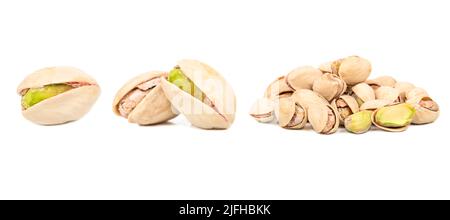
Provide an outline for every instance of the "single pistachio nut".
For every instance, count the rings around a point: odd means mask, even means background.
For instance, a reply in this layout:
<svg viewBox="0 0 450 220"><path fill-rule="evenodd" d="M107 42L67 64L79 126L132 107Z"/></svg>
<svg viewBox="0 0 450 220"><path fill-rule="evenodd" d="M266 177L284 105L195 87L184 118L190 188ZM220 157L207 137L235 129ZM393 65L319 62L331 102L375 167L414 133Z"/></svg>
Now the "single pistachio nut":
<svg viewBox="0 0 450 220"><path fill-rule="evenodd" d="M415 114L416 110L411 104L405 103L399 103L401 104L396 104L380 108L375 111L372 116L372 121L374 125L383 130L395 132L405 131L411 123Z"/></svg>
<svg viewBox="0 0 450 220"><path fill-rule="evenodd" d="M327 105L320 103L315 103L317 104L311 105L307 108L308 120L313 128L317 133L324 134L331 134L336 132L340 125L339 118L339 114L337 110L327 103Z"/></svg>
<svg viewBox="0 0 450 220"><path fill-rule="evenodd" d="M165 122L177 116L178 114L176 110L172 108L171 104L164 94L161 85L161 78L167 78L167 73L159 71L154 71L142 74L128 81L117 93L113 102L113 112L117 115L124 117L131 123L135 123L141 125L151 125Z"/></svg>
<svg viewBox="0 0 450 220"><path fill-rule="evenodd" d="M392 103L400 102L401 100L400 96L400 92L399 90L392 87L384 86L382 86L375 90L375 95L376 99L383 100L387 100L391 102Z"/></svg>
<svg viewBox="0 0 450 220"><path fill-rule="evenodd" d="M375 90L377 90L379 87L384 86L390 87L394 87L397 82L396 79L390 76L382 76L372 79L366 81L366 83L370 86Z"/></svg>
<svg viewBox="0 0 450 220"><path fill-rule="evenodd" d="M286 82L293 90L306 89L310 89L311 91L314 81L322 76L322 72L318 69L311 66L305 66L294 69L289 73L288 73L286 77Z"/></svg>
<svg viewBox="0 0 450 220"><path fill-rule="evenodd" d="M392 102L388 100L381 100L375 99L377 100L372 100L365 102L360 106L360 110L369 110L373 111L375 110L386 106L392 104Z"/></svg>
<svg viewBox="0 0 450 220"><path fill-rule="evenodd" d="M272 122L274 119L274 109L275 111L274 101L266 98L261 98L256 101L251 108L250 113L251 116L256 120L260 122L265 123Z"/></svg>
<svg viewBox="0 0 450 220"><path fill-rule="evenodd" d="M319 70L323 72L321 73L333 73L332 64L332 62L326 62L328 63L324 63L319 66Z"/></svg>
<svg viewBox="0 0 450 220"><path fill-rule="evenodd" d="M343 125L345 119L349 116L354 114L355 113L359 112L359 106L355 98L351 96L347 95L343 95L339 97L339 98L332 101L331 105L338 111L339 115L340 124Z"/></svg>
<svg viewBox="0 0 450 220"><path fill-rule="evenodd" d="M305 89L301 89L296 91L295 91L292 96L292 97L296 103L298 103L301 105L306 107L306 108L311 105L320 104L325 105L329 104L327 100L319 94L311 90Z"/></svg>
<svg viewBox="0 0 450 220"><path fill-rule="evenodd" d="M280 76L282 77L279 77L269 85L265 92L265 93L264 97L271 100L275 100L281 97L286 97L292 95L292 94L294 91L292 88L287 85L285 76Z"/></svg>
<svg viewBox="0 0 450 220"><path fill-rule="evenodd" d="M406 98L407 100L411 99L422 98L420 97L425 97L429 96L426 90L422 88L417 87L411 90L407 93L406 94Z"/></svg>
<svg viewBox="0 0 450 220"><path fill-rule="evenodd" d="M296 103L292 97L284 97L279 99L279 100L275 105L275 115L278 120L278 124L283 128L290 129L300 129L304 127L307 122L307 112L305 108L298 103Z"/></svg>
<svg viewBox="0 0 450 220"><path fill-rule="evenodd" d="M338 76L334 74L328 73L326 73L314 81L313 86L313 91L316 92L329 101L331 101L339 97L347 90L347 86L345 82Z"/></svg>
<svg viewBox="0 0 450 220"><path fill-rule="evenodd" d="M440 113L439 105L432 99L430 97L426 96L424 97L418 97L411 99L410 99L406 102L409 103L415 107L416 111L416 112L412 121L413 124L426 124L434 122L439 117Z"/></svg>
<svg viewBox="0 0 450 220"><path fill-rule="evenodd" d="M401 102L405 102L406 100L406 94L408 94L411 90L415 88L415 85L411 83L405 82L397 82L394 87L395 88L399 90L400 94L400 98Z"/></svg>
<svg viewBox="0 0 450 220"><path fill-rule="evenodd" d="M201 62L194 60L182 60L178 62L178 66L169 72L168 79L161 78L161 83L164 93L171 103L174 108L181 113L195 126L204 129L226 129L230 127L234 121L236 109L236 98L233 89L223 77L215 70L211 67Z"/></svg>
<svg viewBox="0 0 450 220"><path fill-rule="evenodd" d="M35 123L43 125L52 125L61 124L77 120L84 116L91 108L96 101L100 93L100 88L95 80L90 76L78 69L71 67L50 67L36 71L25 78L18 87L17 91L22 97L22 113L25 118Z"/></svg>
<svg viewBox="0 0 450 220"><path fill-rule="evenodd" d="M361 134L366 132L369 131L372 125L372 111L364 110L353 114L345 119L344 125L347 131L357 134Z"/></svg>
<svg viewBox="0 0 450 220"><path fill-rule="evenodd" d="M363 58L356 56L351 56L346 58L335 61L332 64L333 73L338 75L345 81L347 85L352 86L366 81L370 75L372 69L371 65L369 61Z"/></svg>
<svg viewBox="0 0 450 220"><path fill-rule="evenodd" d="M361 105L366 102L373 100L375 100L375 93L373 89L366 83L360 83L352 87L352 88L353 95L357 101L359 105Z"/></svg>

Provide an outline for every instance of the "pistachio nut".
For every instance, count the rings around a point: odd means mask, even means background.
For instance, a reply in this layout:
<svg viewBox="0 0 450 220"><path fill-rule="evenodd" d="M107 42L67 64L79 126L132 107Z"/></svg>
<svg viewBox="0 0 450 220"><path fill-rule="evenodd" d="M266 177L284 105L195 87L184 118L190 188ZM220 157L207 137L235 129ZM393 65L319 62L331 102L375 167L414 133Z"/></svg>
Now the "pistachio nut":
<svg viewBox="0 0 450 220"><path fill-rule="evenodd" d="M322 72L318 69L311 66L304 66L295 69L288 73L286 77L286 82L293 90L306 89L312 89L313 84L315 80L322 76Z"/></svg>
<svg viewBox="0 0 450 220"><path fill-rule="evenodd" d="M382 86L394 87L397 81L393 77L389 76L382 76L372 79L366 81L366 83L370 86L375 90Z"/></svg>
<svg viewBox="0 0 450 220"><path fill-rule="evenodd" d="M346 58L335 61L332 63L332 67L333 73L338 75L345 81L347 85L352 86L362 82L365 82L368 78L370 74L372 69L371 65L369 61L363 58L356 56L351 56Z"/></svg>
<svg viewBox="0 0 450 220"><path fill-rule="evenodd" d="M403 82L397 82L394 87L395 88L399 90L400 94L400 100L401 102L405 102L406 100L406 94L408 94L411 90L415 88L415 85L411 84L413 83Z"/></svg>
<svg viewBox="0 0 450 220"><path fill-rule="evenodd" d="M166 96L174 107L181 113L195 126L204 129L228 129L234 121L236 109L236 98L233 89L223 77L215 70L211 67L201 62L194 60L180 60L177 65L169 74L167 79L161 77L161 82L162 88Z"/></svg>
<svg viewBox="0 0 450 220"><path fill-rule="evenodd" d="M72 121L78 120L88 112L96 101L100 93L100 88L95 80L81 70L71 67L49 67L37 71L26 77L18 87L17 91L22 97L22 113L25 118L35 123L45 125L52 125L61 124Z"/></svg>
<svg viewBox="0 0 450 220"><path fill-rule="evenodd" d="M296 103L292 97L284 97L279 99L275 106L275 115L278 120L278 124L283 128L290 129L300 129L304 127L307 122L307 113L306 108L302 106L298 103Z"/></svg>
<svg viewBox="0 0 450 220"><path fill-rule="evenodd" d="M426 90L422 88L417 87L411 90L407 93L406 94L406 98L407 100L411 99L422 98L420 97L425 97L429 96Z"/></svg>
<svg viewBox="0 0 450 220"><path fill-rule="evenodd" d="M265 123L272 122L274 119L274 111L275 107L274 105L274 101L271 100L266 98L261 98L256 101L251 108L250 113L251 116L256 120L260 122Z"/></svg>
<svg viewBox="0 0 450 220"><path fill-rule="evenodd" d="M333 100L331 104L337 110L339 114L339 119L341 124L343 124L345 119L349 116L355 113L359 112L359 106L357 102L354 97L347 95L342 95L337 99Z"/></svg>
<svg viewBox="0 0 450 220"><path fill-rule="evenodd" d="M332 64L332 62L326 62L328 63L324 63L319 66L319 70L323 72L321 73L333 73Z"/></svg>
<svg viewBox="0 0 450 220"><path fill-rule="evenodd" d="M412 121L413 124L426 124L434 122L439 116L440 112L439 106L434 100L427 96L423 96L425 97L416 97L412 99L410 99L406 102L412 104L416 110L416 112Z"/></svg>
<svg viewBox="0 0 450 220"><path fill-rule="evenodd" d="M327 105L319 103L317 103L307 107L308 120L313 128L317 133L324 134L331 134L336 132L340 125L339 118L339 113L335 108L328 104Z"/></svg>
<svg viewBox="0 0 450 220"><path fill-rule="evenodd" d="M391 102L391 103L400 102L401 100L400 96L400 92L399 90L392 87L384 86L382 86L375 90L375 95L376 99L383 100L387 100Z"/></svg>
<svg viewBox="0 0 450 220"><path fill-rule="evenodd" d="M311 90L305 89L302 89L295 91L292 96L292 97L296 103L298 103L303 106L307 107L311 105L318 104L326 105L329 104L328 101L319 94Z"/></svg>
<svg viewBox="0 0 450 220"><path fill-rule="evenodd" d="M360 83L352 87L353 96L354 96L357 101L359 105L361 105L366 102L371 100L375 100L375 93L373 89L366 83Z"/></svg>
<svg viewBox="0 0 450 220"><path fill-rule="evenodd" d="M326 73L314 81L313 86L313 90L329 101L330 101L337 98L343 94L346 91L347 87L346 83L338 76L334 74L328 73Z"/></svg>
<svg viewBox="0 0 450 220"><path fill-rule="evenodd" d="M171 104L164 94L161 85L161 78L167 78L167 73L156 71L145 73L134 78L127 82L117 93L113 102L113 112L117 115L124 117L131 123L135 123L141 125L150 125L165 122L177 116L176 110L172 109Z"/></svg>
<svg viewBox="0 0 450 220"><path fill-rule="evenodd" d="M401 104L396 104L380 108L374 111L372 117L372 121L374 125L383 130L397 132L406 130L411 123L415 114L416 110L411 104L405 103L399 103Z"/></svg>
<svg viewBox="0 0 450 220"><path fill-rule="evenodd" d="M372 100L365 102L360 106L360 110L371 110L373 111L379 108L385 107L386 106L392 104L392 102L388 100L383 100L375 99L377 100Z"/></svg>
<svg viewBox="0 0 450 220"><path fill-rule="evenodd" d="M344 125L347 131L357 134L361 134L366 132L369 131L372 125L372 111L364 110L353 114L345 119Z"/></svg>
<svg viewBox="0 0 450 220"><path fill-rule="evenodd" d="M287 85L285 76L280 76L282 77L279 77L269 85L265 92L265 93L264 97L269 99L272 100L279 99L277 98L289 96L295 91L292 88Z"/></svg>

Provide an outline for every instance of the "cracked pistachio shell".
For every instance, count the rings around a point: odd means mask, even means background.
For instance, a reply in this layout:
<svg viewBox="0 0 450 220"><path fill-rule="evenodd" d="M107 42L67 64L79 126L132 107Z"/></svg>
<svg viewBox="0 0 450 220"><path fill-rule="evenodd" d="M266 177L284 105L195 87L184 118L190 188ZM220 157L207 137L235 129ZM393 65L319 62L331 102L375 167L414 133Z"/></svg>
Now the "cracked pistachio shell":
<svg viewBox="0 0 450 220"><path fill-rule="evenodd" d="M440 113L439 105L432 99L430 97L426 96L424 97L416 97L407 101L407 103L413 105L416 110L416 112L412 121L413 124L426 124L434 122L439 117Z"/></svg>
<svg viewBox="0 0 450 220"><path fill-rule="evenodd" d="M422 88L417 87L411 90L406 94L406 98L407 100L412 99L423 97L429 96L426 90Z"/></svg>
<svg viewBox="0 0 450 220"><path fill-rule="evenodd" d="M352 133L359 134L365 133L365 132L369 131L372 125L372 111L364 110L359 112L358 112L346 118L344 124L346 130Z"/></svg>
<svg viewBox="0 0 450 220"><path fill-rule="evenodd" d="M410 92L411 90L415 88L415 85L411 83L405 82L397 82L394 87L395 88L399 90L400 94L401 103L406 101L406 94Z"/></svg>
<svg viewBox="0 0 450 220"><path fill-rule="evenodd" d="M165 122L177 116L178 114L176 110L172 109L171 105L169 101L166 97L164 93L160 84L154 87L136 106L129 114L127 118L130 123L135 123L141 125L149 125L161 123ZM167 73L159 71L152 71L147 73L142 74L132 79L125 84L117 93L113 102L113 111L116 115L121 116L121 115L118 109L121 101L132 91L137 88L137 86L141 84L151 80L163 78L167 78Z"/></svg>
<svg viewBox="0 0 450 220"><path fill-rule="evenodd" d="M388 100L380 100L376 99L378 100L371 100L364 103L360 106L360 110L371 110L373 111L379 108L384 107L388 105L392 104L392 102Z"/></svg>
<svg viewBox="0 0 450 220"><path fill-rule="evenodd" d="M314 81L313 86L313 91L319 94L323 97L329 101L330 101L339 97L346 91L347 87L344 81L338 76L334 74L328 73L326 73Z"/></svg>
<svg viewBox="0 0 450 220"><path fill-rule="evenodd" d="M354 96L358 103L358 104L362 105L364 103L368 101L375 100L375 93L373 89L366 83L360 83L352 87L352 91Z"/></svg>
<svg viewBox="0 0 450 220"><path fill-rule="evenodd" d="M30 88L40 88L49 85L69 83L78 83L82 85L80 87L76 87L60 94L44 100L22 111L23 116L27 119L35 123L43 125L55 125L77 120L84 116L92 107L100 94L100 88L97 83L93 78L77 68L69 67L49 67L36 71L25 78L18 87L17 92L21 95Z"/></svg>
<svg viewBox="0 0 450 220"><path fill-rule="evenodd" d="M293 90L306 89L312 89L313 84L315 80L322 76L323 72L318 69L311 66L304 66L295 69L288 73L286 77L286 82Z"/></svg>
<svg viewBox="0 0 450 220"><path fill-rule="evenodd" d="M274 115L275 105L274 101L271 100L266 98L261 98L256 101L252 106L249 114L256 120L260 122L265 123L272 122L274 119Z"/></svg>
<svg viewBox="0 0 450 220"><path fill-rule="evenodd" d="M397 82L393 77L389 76L382 76L372 79L366 81L366 83L372 87L375 90L382 86L394 87Z"/></svg>
<svg viewBox="0 0 450 220"><path fill-rule="evenodd" d="M372 69L371 65L369 61L363 58L356 56L351 56L346 58L335 61L332 65L333 73L338 74L347 84L351 86L366 81L370 75Z"/></svg>
<svg viewBox="0 0 450 220"><path fill-rule="evenodd" d="M296 103L300 103L299 104L306 107L307 108L311 105L320 104L325 105L329 104L327 100L317 93L311 90L305 89L301 89L296 91L295 91L292 96L292 97Z"/></svg>
<svg viewBox="0 0 450 220"><path fill-rule="evenodd" d="M401 104L396 104L380 108L374 111L372 118L372 123L379 128L386 131L397 132L405 131L411 123L415 114L416 110L411 104L405 103L399 103Z"/></svg>
<svg viewBox="0 0 450 220"><path fill-rule="evenodd" d="M236 109L236 98L233 89L223 77L215 70L211 67L201 62L194 60L182 60L177 63L179 67L186 77L190 79L205 95L208 99L210 103L206 103L185 92L175 85L163 78L161 85L166 96L177 111L181 113L190 121L192 125L204 129L226 129L230 127L234 121Z"/></svg>
<svg viewBox="0 0 450 220"><path fill-rule="evenodd" d="M308 116L308 120L312 127L317 133L324 134L331 134L336 132L339 127L340 123L338 114L339 114L337 110L328 104L326 105L318 103L310 106L307 108Z"/></svg>
<svg viewBox="0 0 450 220"><path fill-rule="evenodd" d="M307 122L307 112L305 108L299 104L295 102L292 97L285 97L279 99L275 106L275 115L278 120L278 124L283 128L290 129L300 129L304 127Z"/></svg>
<svg viewBox="0 0 450 220"><path fill-rule="evenodd" d="M339 115L340 123L343 124L345 119L346 118L351 115L355 113L359 112L359 106L357 102L354 97L347 95L343 95L339 97L339 98L332 101L331 105L338 111Z"/></svg>
<svg viewBox="0 0 450 220"><path fill-rule="evenodd" d="M375 95L376 99L383 100L387 100L391 102L392 103L399 102L401 101L400 96L400 92L399 90L392 87L384 86L382 86L375 90Z"/></svg>
<svg viewBox="0 0 450 220"><path fill-rule="evenodd" d="M264 97L269 99L272 100L278 99L280 97L290 96L294 91L292 88L287 85L285 76L280 76L282 77L279 77L269 85L265 92Z"/></svg>

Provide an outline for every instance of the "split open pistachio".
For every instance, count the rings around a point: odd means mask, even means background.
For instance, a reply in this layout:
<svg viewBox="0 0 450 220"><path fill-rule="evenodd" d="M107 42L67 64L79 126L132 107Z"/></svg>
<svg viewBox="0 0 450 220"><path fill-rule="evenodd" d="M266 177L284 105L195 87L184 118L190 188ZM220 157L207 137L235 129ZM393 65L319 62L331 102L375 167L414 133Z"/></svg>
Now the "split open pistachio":
<svg viewBox="0 0 450 220"><path fill-rule="evenodd" d="M412 121L413 124L426 124L434 122L439 116L440 112L440 109L438 104L431 98L427 96L423 96L425 97L416 97L409 100L407 102L414 106L416 110L416 112Z"/></svg>
<svg viewBox="0 0 450 220"><path fill-rule="evenodd" d="M393 77L389 76L382 76L372 79L366 81L367 84L372 87L375 91L380 87L385 86L389 87L393 87L396 85L397 81Z"/></svg>
<svg viewBox="0 0 450 220"><path fill-rule="evenodd" d="M352 87L353 97L355 98L359 105L361 105L366 102L373 100L375 100L375 93L373 89L366 83L360 83Z"/></svg>
<svg viewBox="0 0 450 220"><path fill-rule="evenodd" d="M95 80L81 70L71 67L49 67L37 71L26 77L18 87L17 91L22 97L22 113L25 118L35 123L45 125L52 125L61 124L72 121L78 120L88 112L96 101L100 93L100 88Z"/></svg>
<svg viewBox="0 0 450 220"><path fill-rule="evenodd" d="M345 119L349 116L359 112L359 106L357 102L354 97L348 95L345 95L341 96L337 99L333 100L331 104L334 108L338 110L340 123L343 124Z"/></svg>
<svg viewBox="0 0 450 220"><path fill-rule="evenodd" d="M138 76L132 79L128 82L118 91L113 103L113 112L120 116L127 118L130 123L134 123L142 125L151 125L165 122L177 116L178 113L172 108L170 103L164 94L161 85L161 78L167 78L167 73L159 71L152 71Z"/></svg>
<svg viewBox="0 0 450 220"><path fill-rule="evenodd" d="M274 101L271 100L266 98L261 98L256 101L253 105L251 109L249 114L256 120L263 123L267 123L273 121L275 117L274 115L275 105Z"/></svg>
<svg viewBox="0 0 450 220"><path fill-rule="evenodd" d="M284 97L279 99L275 106L275 115L278 120L280 127L288 129L300 129L304 127L307 122L307 113L306 108L298 103L296 103L292 97Z"/></svg>
<svg viewBox="0 0 450 220"><path fill-rule="evenodd" d="M264 97L271 100L274 100L279 98L282 97L291 96L294 91L286 82L286 77L284 76L280 76L282 77L279 77L268 86L265 92L265 93Z"/></svg>
<svg viewBox="0 0 450 220"><path fill-rule="evenodd" d="M215 70L211 67L201 62L194 60L180 60L178 64L169 74L167 79L161 77L161 83L164 93L174 108L181 113L195 126L204 129L228 129L234 121L236 108L236 98L233 90L226 80Z"/></svg>
<svg viewBox="0 0 450 220"><path fill-rule="evenodd" d="M307 115L308 113L308 120L313 128L317 133L324 134L331 134L336 132L339 127L340 122L339 119L339 114L337 110L330 105L316 104L310 106L309 105Z"/></svg>
<svg viewBox="0 0 450 220"><path fill-rule="evenodd" d="M372 111L364 110L362 111L361 111L351 115L345 119L344 125L347 131L357 134L361 134L366 132L369 131L372 125Z"/></svg>
<svg viewBox="0 0 450 220"><path fill-rule="evenodd" d="M347 86L345 82L338 76L334 74L328 73L326 73L314 81L313 85L312 90L316 92L329 101L331 101L339 97L347 90Z"/></svg>
<svg viewBox="0 0 450 220"><path fill-rule="evenodd" d="M416 112L415 108L411 105L407 103L400 103L402 104L397 104L380 108L375 111L372 116L372 121L374 125L383 130L395 132L402 131L406 130L411 123Z"/></svg>
<svg viewBox="0 0 450 220"><path fill-rule="evenodd" d="M405 82L397 82L394 86L400 93L400 100L401 102L405 102L406 100L406 96L409 92L415 88L415 85L411 83Z"/></svg>

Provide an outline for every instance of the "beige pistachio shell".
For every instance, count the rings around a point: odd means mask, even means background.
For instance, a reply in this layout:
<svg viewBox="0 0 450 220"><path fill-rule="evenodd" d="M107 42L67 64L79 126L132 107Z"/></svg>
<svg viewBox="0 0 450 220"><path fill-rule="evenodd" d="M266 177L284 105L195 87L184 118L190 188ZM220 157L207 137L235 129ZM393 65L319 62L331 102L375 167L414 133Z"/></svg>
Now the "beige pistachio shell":
<svg viewBox="0 0 450 220"><path fill-rule="evenodd" d="M215 70L206 64L193 60L183 60L178 62L178 65L183 72L206 96L212 104L206 104L177 87L163 78L161 84L165 94L173 106L187 118L194 126L205 129L228 129L234 121L236 109L236 98L233 90L223 77Z"/></svg>
<svg viewBox="0 0 450 220"><path fill-rule="evenodd" d="M382 86L375 90L375 93L376 99L383 100L387 100L391 102L392 103L396 102L400 102L400 92L399 90L392 87L384 86Z"/></svg>
<svg viewBox="0 0 450 220"><path fill-rule="evenodd" d="M275 111L274 101L271 100L266 98L261 98L256 101L252 106L249 114L256 120L260 122L265 123L272 122L274 119L274 109Z"/></svg>
<svg viewBox="0 0 450 220"><path fill-rule="evenodd" d="M331 104L334 108L338 110L340 122L341 124L342 125L346 117L355 113L359 112L359 106L355 98L351 96L347 95L343 95L339 97L339 98L332 101ZM345 106L341 106L341 102L343 105Z"/></svg>
<svg viewBox="0 0 450 220"><path fill-rule="evenodd" d="M332 67L332 62L326 62L328 63L324 63L319 66L319 70L323 72L324 73L331 73L333 72Z"/></svg>
<svg viewBox="0 0 450 220"><path fill-rule="evenodd" d="M311 90L305 89L301 89L296 91L295 91L292 96L292 97L296 103L298 103L303 106L305 106L307 109L310 105L319 104L325 105L329 104L327 100L317 93Z"/></svg>
<svg viewBox="0 0 450 220"><path fill-rule="evenodd" d="M307 122L307 112L305 108L299 104L295 102L292 97L283 97L285 98L280 98L278 102L276 102L275 109L275 115L278 120L278 123L281 127L289 129L300 129L304 127Z"/></svg>
<svg viewBox="0 0 450 220"><path fill-rule="evenodd" d="M282 77L279 77L269 85L265 92L264 97L269 99L272 100L278 99L280 97L290 96L294 91L292 88L287 85L285 76L280 76Z"/></svg>
<svg viewBox="0 0 450 220"><path fill-rule="evenodd" d="M90 84L97 85L97 82L90 76L85 73L81 70L73 67L68 67L63 66L59 67L50 67L41 69L27 76L21 83L18 87L17 93L21 94L22 91L31 88L38 88L42 87L46 85L57 84L71 82L81 82Z"/></svg>
<svg viewBox="0 0 450 220"><path fill-rule="evenodd" d="M165 122L177 116L179 114L171 106L171 104L165 95L162 89L161 85L155 86L130 113L128 116L128 120L130 123L134 123L142 125L149 125L161 123ZM132 79L128 82L118 91L116 96L113 102L113 112L117 115L121 116L118 110L118 106L123 98L130 92L133 90L139 85L150 80L162 78L167 78L167 73L160 71L152 71L147 73L142 74Z"/></svg>
<svg viewBox="0 0 450 220"><path fill-rule="evenodd" d="M329 101L330 101L337 98L343 94L346 91L347 87L345 82L338 76L334 74L328 73L326 73L314 81L313 86L313 91L316 92Z"/></svg>
<svg viewBox="0 0 450 220"><path fill-rule="evenodd" d="M413 106L407 103L397 103L399 104L395 104L379 108L373 112L372 117L372 123L377 127L383 130L393 132L401 132L407 130L407 129L412 121L413 116L415 110ZM387 112L387 114L396 114L396 112L404 112L404 110L409 110L413 115L409 117L407 118L409 119L403 119L400 115L397 117L393 117L391 118L396 118L398 120L406 120L404 126L400 127L389 127L381 125L377 120L377 115L382 111Z"/></svg>
<svg viewBox="0 0 450 220"><path fill-rule="evenodd" d="M407 100L412 99L424 97L429 96L426 90L422 88L417 87L411 90L406 94L406 98Z"/></svg>
<svg viewBox="0 0 450 220"><path fill-rule="evenodd" d="M312 105L307 108L308 116L308 120L311 125L313 128L317 133L326 134L331 134L336 132L339 127L340 123L339 119L338 112L335 108L328 104L329 105L319 104L315 104L313 105Z"/></svg>
<svg viewBox="0 0 450 220"><path fill-rule="evenodd" d="M406 101L406 94L410 92L411 90L415 88L415 85L411 83L405 82L397 82L394 87L395 88L399 90L400 94L401 103Z"/></svg>
<svg viewBox="0 0 450 220"><path fill-rule="evenodd" d="M315 80L322 76L322 71L314 67L310 66L304 66L295 69L286 75L286 82L291 88L295 90L304 89L312 89L313 84Z"/></svg>
<svg viewBox="0 0 450 220"><path fill-rule="evenodd" d="M388 100L380 100L376 99L378 100L371 100L364 103L360 106L360 111L365 110L372 110L372 111L382 107L384 107L388 105L392 104L392 102Z"/></svg>
<svg viewBox="0 0 450 220"><path fill-rule="evenodd" d="M355 85L362 82L365 82L370 75L372 69L371 65L369 61L363 58L356 56L352 56L336 61L335 61L332 67L337 74L349 85Z"/></svg>
<svg viewBox="0 0 450 220"><path fill-rule="evenodd" d="M352 87L352 91L356 97L357 100L360 105L363 103L371 100L375 100L375 93L373 89L366 83L360 83Z"/></svg>
<svg viewBox="0 0 450 220"><path fill-rule="evenodd" d="M440 110L439 106L434 100L427 96L423 97L416 97L407 101L407 103L413 105L416 110L412 123L415 124L427 124L436 121L440 114Z"/></svg>
<svg viewBox="0 0 450 220"><path fill-rule="evenodd" d="M397 82L396 79L390 76L382 76L372 79L366 81L366 83L372 87L375 90L382 86L394 87Z"/></svg>

